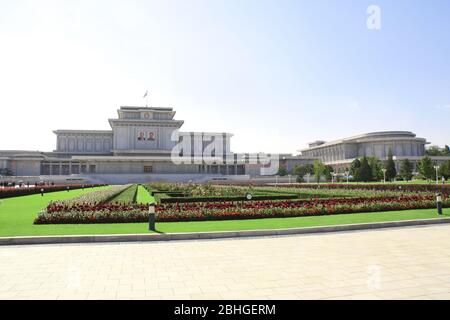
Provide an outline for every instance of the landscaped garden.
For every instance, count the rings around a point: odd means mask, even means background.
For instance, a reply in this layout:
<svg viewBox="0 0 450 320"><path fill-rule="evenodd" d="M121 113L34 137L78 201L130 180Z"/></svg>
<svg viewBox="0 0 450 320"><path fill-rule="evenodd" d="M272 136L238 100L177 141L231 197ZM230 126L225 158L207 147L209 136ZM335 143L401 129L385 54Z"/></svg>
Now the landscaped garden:
<svg viewBox="0 0 450 320"><path fill-rule="evenodd" d="M157 222L170 222L193 221L251 219L297 217L372 212L393 211L413 209L426 209L435 207L435 194L425 189L418 189L416 185L406 188L389 190L380 186L374 189L337 189L335 185L331 185L327 188L247 187L203 185L197 184L158 184L116 186L67 200L52 202L36 217L35 224L127 223L148 221L148 204L141 200L137 202L137 194L140 189L140 200L146 192L149 200L153 196L157 202L155 209ZM443 206L450 206L447 189L444 187Z"/></svg>
<svg viewBox="0 0 450 320"><path fill-rule="evenodd" d="M170 184L153 183L144 185L132 185L103 187L55 192L42 195L19 196L3 200L0 206L0 236L62 234L97 234L148 233L148 207L156 202L155 208L158 232L186 232L285 228L383 221L392 221L431 218L437 218L434 190L407 185L391 188L381 185L339 188L334 185L313 186L309 185L274 187L200 185L192 184ZM450 207L449 188L440 186L439 191L443 193L443 207ZM449 213L446 209L444 215Z"/></svg>

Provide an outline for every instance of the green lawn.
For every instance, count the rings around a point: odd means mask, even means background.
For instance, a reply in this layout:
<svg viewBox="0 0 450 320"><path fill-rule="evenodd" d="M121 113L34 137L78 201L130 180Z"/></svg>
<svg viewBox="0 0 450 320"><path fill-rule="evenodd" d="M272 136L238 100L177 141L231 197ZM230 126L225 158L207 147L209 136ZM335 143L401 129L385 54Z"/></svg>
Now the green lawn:
<svg viewBox="0 0 450 320"><path fill-rule="evenodd" d="M154 203L156 202L154 197L149 194L149 193L143 186L139 185L138 188L136 200L136 203L141 204L147 204Z"/></svg>
<svg viewBox="0 0 450 320"><path fill-rule="evenodd" d="M58 235L114 234L148 233L148 227L147 223L74 225L34 225L33 221L39 211L46 206L49 201L61 200L77 196L83 193L89 192L93 189L75 190L68 192L57 192L47 194L43 197L35 195L5 199L0 202L0 237L17 236ZM427 209L423 210L397 211L392 212L368 213L307 217L225 221L187 222L169 223L157 223L157 230L166 233L247 230L292 228L333 225L406 220L417 219L438 218L436 209ZM450 217L450 209L444 209L444 216ZM143 198L145 193L141 192Z"/></svg>
<svg viewBox="0 0 450 320"><path fill-rule="evenodd" d="M111 203L133 203L135 199L135 196L137 192L138 186L136 185L132 185L114 197L110 200L108 201Z"/></svg>

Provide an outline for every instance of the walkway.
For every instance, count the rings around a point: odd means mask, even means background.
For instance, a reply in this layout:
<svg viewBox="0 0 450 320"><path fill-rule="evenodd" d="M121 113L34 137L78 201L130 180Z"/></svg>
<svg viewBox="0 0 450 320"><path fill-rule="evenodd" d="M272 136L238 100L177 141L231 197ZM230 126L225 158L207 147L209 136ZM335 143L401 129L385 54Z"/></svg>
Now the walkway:
<svg viewBox="0 0 450 320"><path fill-rule="evenodd" d="M159 243L95 244L0 247L0 299L16 298L63 299L284 299L450 299L450 226L432 226L430 227L393 229L374 231L267 238Z"/></svg>

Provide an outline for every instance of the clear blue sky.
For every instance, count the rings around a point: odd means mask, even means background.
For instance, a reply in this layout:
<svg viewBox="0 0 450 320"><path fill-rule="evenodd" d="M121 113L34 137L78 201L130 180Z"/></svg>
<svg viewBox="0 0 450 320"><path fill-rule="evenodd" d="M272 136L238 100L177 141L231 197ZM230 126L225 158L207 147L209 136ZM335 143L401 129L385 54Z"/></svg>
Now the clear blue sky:
<svg viewBox="0 0 450 320"><path fill-rule="evenodd" d="M0 0L0 149L52 150L55 144L54 129L109 129L107 118L115 117L118 105L142 105L144 90L149 89L151 106L175 107L178 119L185 120L184 130L233 132L232 150L236 152L294 152L313 140L330 140L367 132L387 130L410 130L438 145L450 144L450 0L418 1L397 0L393 1L335 0L298 1L224 0L95 1ZM381 8L381 30L368 30L366 8L373 3Z"/></svg>

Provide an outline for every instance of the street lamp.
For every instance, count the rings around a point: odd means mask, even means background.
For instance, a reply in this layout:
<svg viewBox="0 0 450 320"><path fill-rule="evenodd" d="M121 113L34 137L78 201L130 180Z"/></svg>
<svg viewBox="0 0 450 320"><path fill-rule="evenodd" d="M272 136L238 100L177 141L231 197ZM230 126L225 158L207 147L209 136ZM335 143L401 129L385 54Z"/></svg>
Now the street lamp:
<svg viewBox="0 0 450 320"><path fill-rule="evenodd" d="M345 172L347 183L349 183L349 174L350 172L349 171L345 171Z"/></svg>
<svg viewBox="0 0 450 320"><path fill-rule="evenodd" d="M331 172L332 179L332 183L336 182L334 181L335 179L335 172Z"/></svg>
<svg viewBox="0 0 450 320"><path fill-rule="evenodd" d="M442 215L442 195L439 193L436 194L436 199L437 205L438 215Z"/></svg>
<svg viewBox="0 0 450 320"><path fill-rule="evenodd" d="M156 231L155 224L156 220L155 215L155 206L153 203L149 205L149 230L152 231Z"/></svg>
<svg viewBox="0 0 450 320"><path fill-rule="evenodd" d="M440 184L439 183L438 176L439 167L440 169L439 165L435 165L434 168L436 171L436 185Z"/></svg>
<svg viewBox="0 0 450 320"><path fill-rule="evenodd" d="M288 175L289 179L289 184L291 184L291 174Z"/></svg>
<svg viewBox="0 0 450 320"><path fill-rule="evenodd" d="M309 185L310 181L310 173L307 173L307 182Z"/></svg>
<svg viewBox="0 0 450 320"><path fill-rule="evenodd" d="M386 175L387 169L383 168L382 170L383 174L383 182L386 183Z"/></svg>

